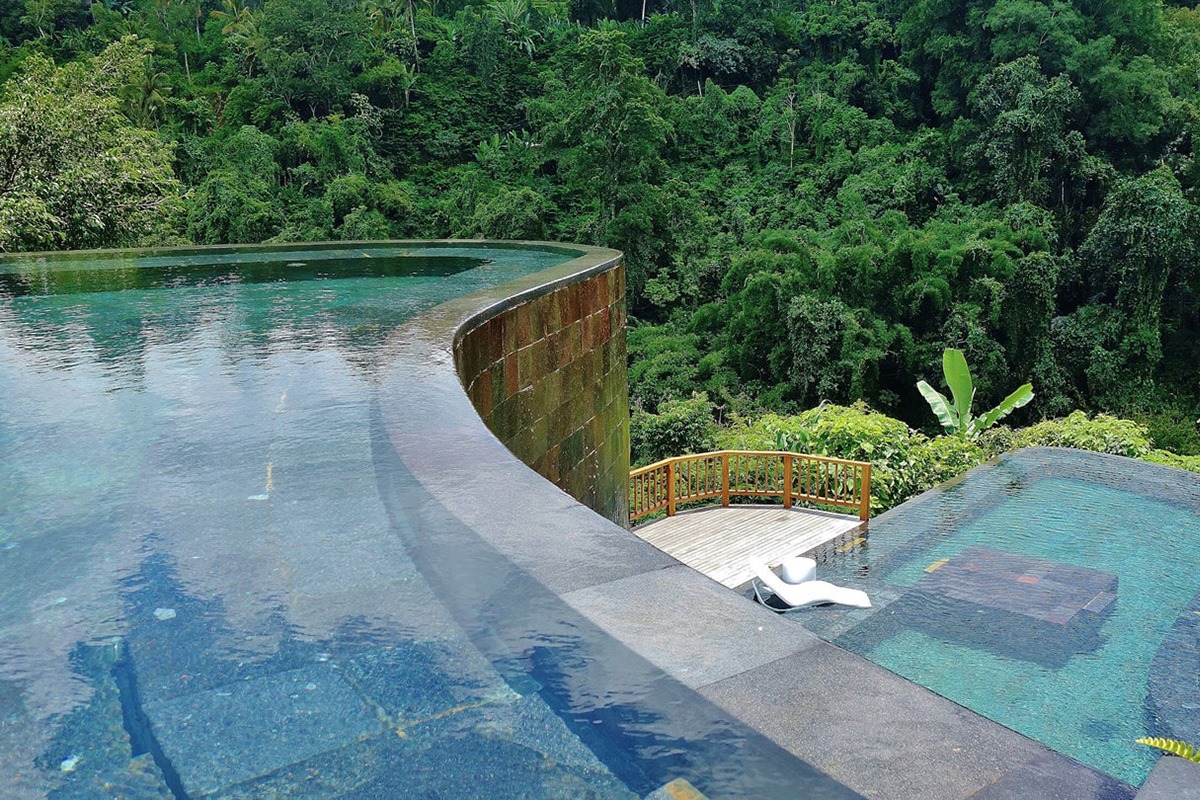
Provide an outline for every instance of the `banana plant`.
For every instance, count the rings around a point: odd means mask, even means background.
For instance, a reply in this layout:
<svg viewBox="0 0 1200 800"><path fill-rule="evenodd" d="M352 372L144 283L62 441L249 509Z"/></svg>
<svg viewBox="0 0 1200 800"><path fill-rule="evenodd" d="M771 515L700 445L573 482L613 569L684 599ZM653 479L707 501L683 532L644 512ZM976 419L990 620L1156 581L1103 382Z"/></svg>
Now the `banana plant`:
<svg viewBox="0 0 1200 800"><path fill-rule="evenodd" d="M1013 392L994 408L976 418L971 415L971 408L975 391L968 366L962 351L955 349L945 349L943 356L943 369L945 380L951 391L953 403L924 381L918 381L917 387L947 432L964 440L975 438L981 431L993 425L1006 415L1030 402L1034 396L1032 384L1027 382Z"/></svg>

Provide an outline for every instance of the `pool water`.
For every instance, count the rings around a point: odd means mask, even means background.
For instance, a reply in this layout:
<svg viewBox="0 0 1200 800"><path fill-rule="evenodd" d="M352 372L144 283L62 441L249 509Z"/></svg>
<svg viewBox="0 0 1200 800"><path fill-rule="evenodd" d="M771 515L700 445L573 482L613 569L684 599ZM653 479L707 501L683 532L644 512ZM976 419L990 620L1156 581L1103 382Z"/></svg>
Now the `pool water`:
<svg viewBox="0 0 1200 800"><path fill-rule="evenodd" d="M826 552L820 577L867 589L877 606L869 612L807 617L805 622L840 645L977 712L1128 783L1141 784L1159 753L1134 742L1146 734L1200 741L1200 689L1197 685L1196 631L1200 626L1200 557L1195 546L1200 533L1200 482L1195 476L1128 460L1062 450L1040 449L1007 456L970 474L966 479L873 521L868 541L851 553ZM1079 592L1074 601L1048 597L1046 586L1055 581ZM1115 579L1115 601L1100 595L1089 610L1079 608Z"/></svg>
<svg viewBox="0 0 1200 800"><path fill-rule="evenodd" d="M567 248L383 245L243 248L0 259L0 798L396 797L635 798L679 776L720 797L857 796L741 725L614 641L445 513L397 459L380 413L381 372L393 380L407 368L393 363L386 342L398 325L441 302L562 263L579 254Z"/></svg>

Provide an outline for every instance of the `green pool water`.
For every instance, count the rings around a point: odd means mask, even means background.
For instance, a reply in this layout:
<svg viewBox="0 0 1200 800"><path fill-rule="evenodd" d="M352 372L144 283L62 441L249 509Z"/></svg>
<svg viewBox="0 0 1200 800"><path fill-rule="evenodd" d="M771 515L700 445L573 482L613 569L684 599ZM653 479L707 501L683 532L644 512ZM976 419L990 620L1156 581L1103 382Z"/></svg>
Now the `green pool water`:
<svg viewBox="0 0 1200 800"><path fill-rule="evenodd" d="M1192 709L1200 709L1194 659L1186 655L1196 647L1189 619L1200 619L1196 598L1200 590L1200 519L1194 503L1196 481L1183 472L1175 474L1183 501L1172 496L1170 476L1164 480L1160 469L1130 461L1109 472L1089 468L1076 475L1070 465L1087 456L1067 451L1041 450L1009 457L913 507L873 522L867 547L821 566L822 577L868 589L878 607L824 633L884 667L1000 723L1126 782L1139 786L1159 755L1134 741L1148 734L1200 740ZM1078 644L1070 643L1051 626L987 607L921 593L918 583L944 559L953 559L971 546L1116 575L1116 601ZM1155 472L1157 481L1147 486L1126 475L1143 469ZM1165 687L1168 699L1153 696L1154 681ZM1012 586L1017 605L1029 587Z"/></svg>

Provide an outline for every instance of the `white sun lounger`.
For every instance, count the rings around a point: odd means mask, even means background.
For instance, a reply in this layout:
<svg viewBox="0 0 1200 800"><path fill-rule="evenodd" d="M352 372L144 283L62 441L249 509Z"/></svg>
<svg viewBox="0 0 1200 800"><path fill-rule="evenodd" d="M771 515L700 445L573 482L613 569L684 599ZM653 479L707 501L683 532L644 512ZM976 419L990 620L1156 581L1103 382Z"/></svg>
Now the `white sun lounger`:
<svg viewBox="0 0 1200 800"><path fill-rule="evenodd" d="M764 562L750 558L749 563L759 581L774 593L783 603L792 608L831 603L863 608L871 608L871 603L866 593L860 590L837 586L828 582L817 580L809 580L795 584L787 583L773 573ZM756 581L754 588L760 602L766 602Z"/></svg>

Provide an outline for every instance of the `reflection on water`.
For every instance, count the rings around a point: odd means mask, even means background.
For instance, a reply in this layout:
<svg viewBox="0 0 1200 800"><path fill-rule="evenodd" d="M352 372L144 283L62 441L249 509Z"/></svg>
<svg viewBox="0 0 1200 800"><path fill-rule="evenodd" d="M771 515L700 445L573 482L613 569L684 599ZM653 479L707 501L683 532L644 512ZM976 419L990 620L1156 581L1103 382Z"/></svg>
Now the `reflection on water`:
<svg viewBox="0 0 1200 800"><path fill-rule="evenodd" d="M341 272L335 252L291 249L287 261L324 260L299 281L274 282L288 267L230 264L246 252L201 257L196 272L148 259L144 276L122 264L105 286L102 265L51 261L17 269L0 304L0 791L0 797L428 797L633 798L683 774L717 797L855 796L729 718L598 630L438 508L392 451L377 407L381 344L397 323L443 300L566 260L563 253L456 248L453 253L481 266L424 267L399 278L358 265Z"/></svg>
<svg viewBox="0 0 1200 800"><path fill-rule="evenodd" d="M386 275L400 271L396 258L339 260L326 251L288 252L288 259L320 262L307 281L265 284L244 280L201 286L212 274L280 275L281 264L257 263L245 271L231 254L200 270L196 281L178 267L151 263L148 278L131 281L128 267L107 271L93 258L81 268L58 260L37 266L59 290L88 275L88 294L18 295L0 301L0 775L13 776L18 796L43 796L53 785L99 765L69 753L40 771L32 765L111 684L97 679L89 652L135 651L156 641L203 663L203 668L161 676L150 669L142 700L164 697L180 682L223 680L232 666L248 669L277 657L288 641L329 642L350 625L364 642L444 636L448 628L383 515L376 488L365 419L378 346L398 323L444 300L564 261L560 253L462 249L445 267L419 259L410 278L378 277L367 267L331 280L318 279L348 263L383 262ZM135 599L174 586L139 619ZM154 292L164 275L172 275L182 287ZM118 290L100 291L109 278Z"/></svg>
<svg viewBox="0 0 1200 800"><path fill-rule="evenodd" d="M0 271L0 296L57 295L206 286L378 278L445 277L480 266L485 262L482 258L449 255L423 258L387 250L365 249L346 255L344 251L296 253L282 261L278 253L234 254L203 252L197 254L155 258L102 259L98 261L66 260L28 260L17 262L11 271Z"/></svg>

